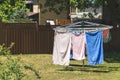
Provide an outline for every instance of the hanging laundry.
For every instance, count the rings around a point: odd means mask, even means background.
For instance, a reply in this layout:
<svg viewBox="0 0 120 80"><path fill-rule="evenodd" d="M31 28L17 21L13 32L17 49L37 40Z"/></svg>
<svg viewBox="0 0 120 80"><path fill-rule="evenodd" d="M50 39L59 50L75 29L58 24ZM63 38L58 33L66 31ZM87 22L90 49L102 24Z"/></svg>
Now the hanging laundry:
<svg viewBox="0 0 120 80"><path fill-rule="evenodd" d="M104 30L103 31L103 41L104 43L108 43L111 39L110 30L108 29Z"/></svg>
<svg viewBox="0 0 120 80"><path fill-rule="evenodd" d="M103 42L102 35L102 31L98 31L94 32L86 32L86 45L87 49L88 61L89 66L90 65L94 65L103 63L104 59L103 61Z"/></svg>
<svg viewBox="0 0 120 80"><path fill-rule="evenodd" d="M70 61L70 55L71 41L71 33L59 32L55 32L54 39L53 55L53 64L63 65L68 66Z"/></svg>
<svg viewBox="0 0 120 80"><path fill-rule="evenodd" d="M60 33L64 32L67 32L67 29L65 28L57 27L52 29L56 30L54 31L57 32L62 32Z"/></svg>
<svg viewBox="0 0 120 80"><path fill-rule="evenodd" d="M107 30L103 30L103 39L108 39L109 37L109 29L105 29Z"/></svg>
<svg viewBox="0 0 120 80"><path fill-rule="evenodd" d="M72 36L72 40L70 41L72 41L73 55L73 59L77 60L81 60L85 59L85 34L84 33L76 34L73 33Z"/></svg>

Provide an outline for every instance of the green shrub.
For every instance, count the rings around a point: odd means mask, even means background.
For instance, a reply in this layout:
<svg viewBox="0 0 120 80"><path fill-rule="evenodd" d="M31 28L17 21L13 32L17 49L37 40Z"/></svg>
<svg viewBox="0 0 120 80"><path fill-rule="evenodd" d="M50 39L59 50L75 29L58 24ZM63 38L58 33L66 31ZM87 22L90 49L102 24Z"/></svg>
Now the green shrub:
<svg viewBox="0 0 120 80"><path fill-rule="evenodd" d="M18 59L13 59L10 57L8 58L6 58L8 59L3 62L0 62L0 80L21 80L22 78L23 76L24 78L24 75L22 71L23 69L23 67Z"/></svg>
<svg viewBox="0 0 120 80"><path fill-rule="evenodd" d="M12 44L8 47L5 46L5 44L0 45L0 55L4 55L4 56L8 55L12 54L11 53L10 49L13 47L14 43L10 43Z"/></svg>
<svg viewBox="0 0 120 80"><path fill-rule="evenodd" d="M10 55L11 53L10 49L13 47L14 43L12 43L9 47L5 47L5 44L1 45L0 46L0 55L6 58L4 59L6 60L0 61L0 80L21 80L22 78L23 76L24 78L24 75L22 71L24 67L22 65L20 61L20 58L16 57L18 58L14 58Z"/></svg>
<svg viewBox="0 0 120 80"><path fill-rule="evenodd" d="M37 71L37 70L30 66L28 66L22 63L24 62L21 61L21 57L14 57L10 54L12 54L10 50L13 46L14 44L15 43L10 43L12 44L8 47L5 46L5 44L1 45L0 46L0 56L6 59L2 60L0 60L0 80L23 80L21 79L25 76L24 71L28 69L32 71L33 71L37 78L38 79L40 80L41 77L39 75Z"/></svg>

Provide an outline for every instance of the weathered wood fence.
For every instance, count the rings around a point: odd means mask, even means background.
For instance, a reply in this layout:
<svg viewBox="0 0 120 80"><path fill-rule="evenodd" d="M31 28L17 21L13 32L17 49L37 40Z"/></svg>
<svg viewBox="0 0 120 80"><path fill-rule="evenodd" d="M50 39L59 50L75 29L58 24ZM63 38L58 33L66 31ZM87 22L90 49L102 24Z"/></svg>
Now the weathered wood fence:
<svg viewBox="0 0 120 80"><path fill-rule="evenodd" d="M53 48L54 32L51 27L51 26L48 25L44 26L39 26L35 23L0 23L0 44L6 43L4 44L7 46L8 46L12 43L10 42L14 42L15 44L11 50L13 53L17 53L17 54L21 53L25 54L29 53L28 54L32 53L32 54L36 53L34 54L41 53L52 53ZM118 28L114 27L111 31L111 34L112 38L111 42L110 42L106 44L104 44L104 50L107 51L120 51L120 28Z"/></svg>
<svg viewBox="0 0 120 80"><path fill-rule="evenodd" d="M108 43L104 45L104 47L105 51L109 51L110 53L110 51L115 52L120 52L120 27L116 27L116 25L112 25L115 27L112 29L111 30L111 41Z"/></svg>
<svg viewBox="0 0 120 80"><path fill-rule="evenodd" d="M50 26L46 25L48 26L39 26L35 23L2 23L4 24L0 24L0 44L1 44L5 43L7 47L8 46L12 43L10 42L14 42L15 44L13 48L12 47L12 52L15 53L50 53L52 52L53 38L53 31Z"/></svg>

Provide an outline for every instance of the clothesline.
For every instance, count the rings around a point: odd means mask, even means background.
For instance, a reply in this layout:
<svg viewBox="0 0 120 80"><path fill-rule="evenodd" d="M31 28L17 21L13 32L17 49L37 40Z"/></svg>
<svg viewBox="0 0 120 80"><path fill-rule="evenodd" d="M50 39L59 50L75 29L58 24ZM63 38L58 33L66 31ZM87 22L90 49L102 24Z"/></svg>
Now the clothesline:
<svg viewBox="0 0 120 80"><path fill-rule="evenodd" d="M72 30L75 31L73 30L77 31L81 31L81 30L85 32L95 31L100 30L112 29L114 27L112 26L106 25L94 23L93 22L81 21L82 22L78 22L70 24L59 26L55 28L53 28L53 30L60 29L60 28L67 32L70 32L68 31Z"/></svg>
<svg viewBox="0 0 120 80"><path fill-rule="evenodd" d="M82 27L80 26L84 27L87 26L85 27L89 26L100 27L111 27L112 29L112 26L102 24L98 23L100 24L96 23L84 21L80 21L82 22L77 22L73 23L60 26L57 27L76 27L77 26Z"/></svg>
<svg viewBox="0 0 120 80"><path fill-rule="evenodd" d="M59 27L52 29L59 32L72 32L76 31L83 32L91 32L101 30L105 30L113 28L111 27L105 27L99 28L101 27L97 28L99 27L94 28L88 27L90 28L68 28L64 27L66 28Z"/></svg>
<svg viewBox="0 0 120 80"><path fill-rule="evenodd" d="M93 22L81 21L82 22L78 22L74 23L61 26L59 26L52 29L55 31L54 41L53 58L53 64L68 65L69 65L70 52L71 46L72 48L74 47L73 51L83 51L85 50L85 42L81 42L84 41L86 41L87 52L88 55L89 65L91 65L103 63L103 43L102 45L103 39L103 34L102 30L107 30L108 28L108 30L113 28L113 26L106 25L94 23ZM83 68L84 66L84 59L79 56L82 54L84 54L84 52L73 52L74 56L73 58L77 60L80 60L80 57L83 62ZM74 34L71 34L71 32L77 34L81 33L80 34L79 36L74 35ZM74 53L81 53L78 56ZM94 58L95 60L96 58L96 63L94 63ZM76 45L76 43L77 39L78 41ZM82 44L83 46L79 46ZM93 56L95 57L91 57L91 55ZM73 35L75 36L73 38ZM97 38L97 43L96 41ZM71 44L72 42L72 46ZM83 47L84 47L84 48L81 48ZM84 49L84 50L83 50L81 49ZM92 59L93 61L91 61ZM96 32L93 32L94 31ZM85 39L86 37L86 40ZM77 49L79 50L76 50Z"/></svg>
<svg viewBox="0 0 120 80"><path fill-rule="evenodd" d="M99 28L101 27L97 28L99 27L94 28L88 27L90 28L66 28L64 29L71 30L85 30L85 31L89 30L87 31L92 30L102 30L111 29L111 27L105 27Z"/></svg>

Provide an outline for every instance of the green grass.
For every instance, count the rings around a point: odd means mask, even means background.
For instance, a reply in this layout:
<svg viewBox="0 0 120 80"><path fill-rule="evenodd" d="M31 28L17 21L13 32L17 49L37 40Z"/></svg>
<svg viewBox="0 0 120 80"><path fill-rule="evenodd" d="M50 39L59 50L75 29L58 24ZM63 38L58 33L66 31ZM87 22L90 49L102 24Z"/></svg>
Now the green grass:
<svg viewBox="0 0 120 80"><path fill-rule="evenodd" d="M27 75L21 80L120 80L120 53L105 53L105 59L104 64L93 66L88 66L87 61L86 59L85 61L85 65L83 69L82 65L82 61L78 61L72 60L70 62L70 66L66 67L65 66L53 65L52 62L52 54L34 54L18 55L14 55L16 56L20 56L22 61L26 64L31 66L33 68L38 72L38 75L34 73L36 72L33 70L28 69L23 72ZM42 78L38 79L38 77L39 76Z"/></svg>

